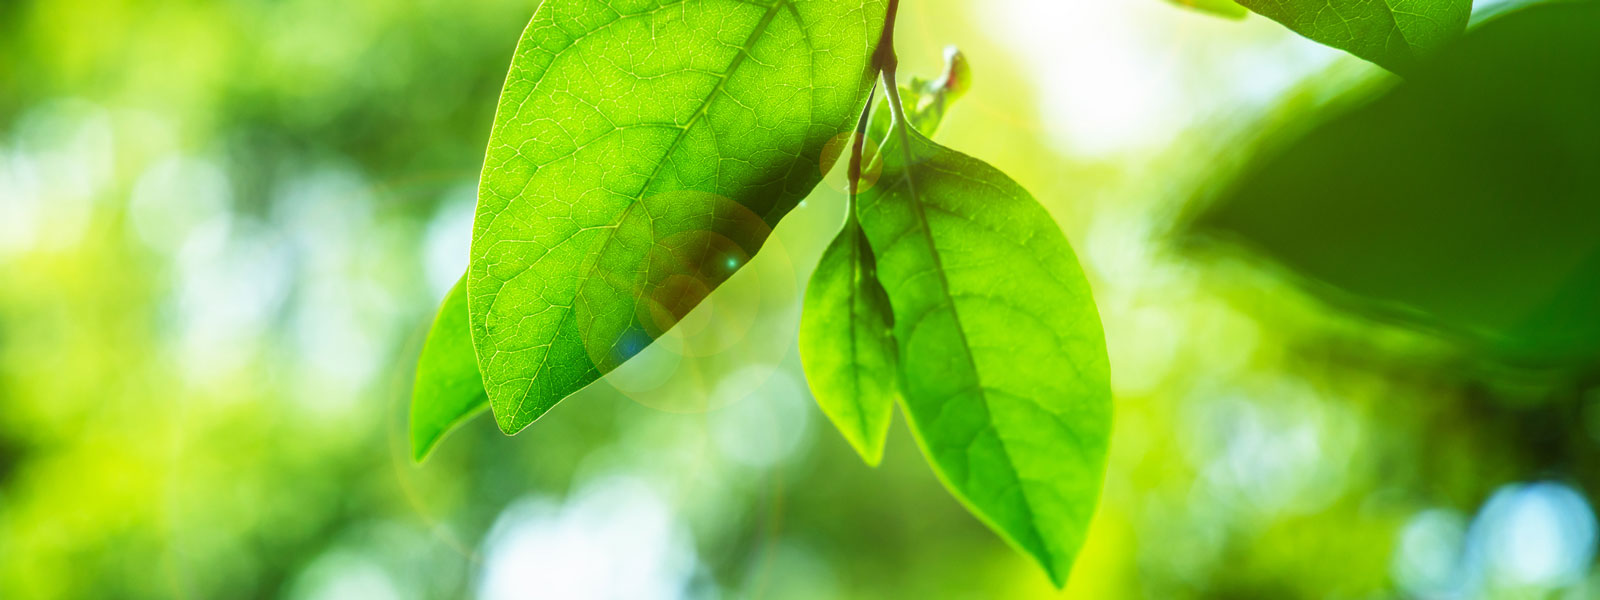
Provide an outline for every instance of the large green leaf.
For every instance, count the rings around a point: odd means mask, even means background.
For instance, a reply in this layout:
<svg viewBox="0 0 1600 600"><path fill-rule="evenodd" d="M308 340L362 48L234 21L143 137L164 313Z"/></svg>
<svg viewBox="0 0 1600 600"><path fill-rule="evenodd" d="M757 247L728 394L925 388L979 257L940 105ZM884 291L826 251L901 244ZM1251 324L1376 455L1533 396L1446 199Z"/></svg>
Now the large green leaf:
<svg viewBox="0 0 1600 600"><path fill-rule="evenodd" d="M822 411L870 466L881 460L896 397L897 353L891 329L893 320L887 296L876 276L873 254L855 216L856 185L852 185L845 225L825 251L806 288L799 340L802 364L811 389ZM914 108L909 115L910 121L931 136L942 122L948 106L964 92L970 75L960 52L947 49L945 75L933 81L914 79L911 86L900 88L903 99ZM877 150L889 129L890 111L886 101L871 117L865 138L854 142L861 145L868 174L878 165ZM859 184L871 186L877 177L871 175Z"/></svg>
<svg viewBox="0 0 1600 600"><path fill-rule="evenodd" d="M692 0L662 1L546 0L520 40L501 99L481 179L468 285L471 333L497 422L508 433L518 432L560 400L631 357L667 329L758 250L771 227L816 185L826 167L822 147L851 126L873 75L869 66L886 11L882 0Z"/></svg>
<svg viewBox="0 0 1600 600"><path fill-rule="evenodd" d="M1237 239L1315 283L1309 288L1340 304L1367 313L1445 332L1471 348L1502 360L1543 364L1591 363L1600 356L1600 93L1600 2L1533 5L1484 22L1412 77L1372 101L1332 119L1277 152L1266 154L1196 219L1193 227L1207 238Z"/></svg>
<svg viewBox="0 0 1600 600"><path fill-rule="evenodd" d="M1457 36L1465 29L1472 9L1472 0L1237 0L1240 4L1259 14L1275 20L1307 38L1348 52L1398 73L1407 73L1423 57Z"/></svg>
<svg viewBox="0 0 1600 600"><path fill-rule="evenodd" d="M469 334L466 285L464 277L452 288L443 301L427 337L417 366L410 415L410 431L414 459L421 462L447 432L486 409L488 403Z"/></svg>
<svg viewBox="0 0 1600 600"><path fill-rule="evenodd" d="M976 515L1043 566L1056 584L1063 585L1084 538L1102 486L1111 421L1108 363L1103 333L1090 288L1065 237L1046 211L1024 189L990 165L937 145L909 127L895 126L882 153L883 173L876 186L862 192L858 215L877 259L877 273L891 301L899 350L900 390L914 433L941 479Z"/></svg>

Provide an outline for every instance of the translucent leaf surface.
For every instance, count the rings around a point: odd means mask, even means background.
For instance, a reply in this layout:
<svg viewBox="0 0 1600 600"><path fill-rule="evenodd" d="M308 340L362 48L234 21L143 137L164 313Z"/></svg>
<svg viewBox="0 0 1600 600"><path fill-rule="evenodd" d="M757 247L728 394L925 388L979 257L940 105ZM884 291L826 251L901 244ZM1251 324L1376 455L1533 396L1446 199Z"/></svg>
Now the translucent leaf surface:
<svg viewBox="0 0 1600 600"><path fill-rule="evenodd" d="M870 466L880 462L897 393L896 347L891 328L893 320L888 299L877 278L873 254L855 216L855 198L853 192L844 227L825 251L807 286L799 340L802 364L810 387L823 412ZM947 49L945 75L934 81L913 80L912 86L901 88L901 96L914 108L909 119L930 136L942 122L949 104L957 100L971 76L959 51ZM877 179L878 149L890 128L890 111L886 101L871 117L863 145L867 176L860 185L871 187Z"/></svg>
<svg viewBox="0 0 1600 600"><path fill-rule="evenodd" d="M1472 0L1238 0L1240 4L1259 14L1263 15L1314 41L1346 51L1398 73L1406 73L1424 56L1460 34L1466 27L1472 8Z"/></svg>
<svg viewBox="0 0 1600 600"><path fill-rule="evenodd" d="M488 402L469 335L465 279L454 285L443 301L425 342L418 364L413 390L410 418L411 442L415 461L422 461L446 433L486 409Z"/></svg>
<svg viewBox="0 0 1600 600"><path fill-rule="evenodd" d="M590 383L642 349L749 259L761 246L769 229L815 186L828 166L822 156L823 145L852 126L871 78L869 59L882 27L885 5L875 0L723 0L647 1L549 0L541 6L520 41L501 99L482 174L468 283L471 333L497 422L508 434L521 430L564 397Z"/></svg>
<svg viewBox="0 0 1600 600"><path fill-rule="evenodd" d="M881 459L896 397L896 353L889 302L877 279L872 254L855 218L848 218L844 229L827 248L807 287L800 330L800 350L807 381L823 412L869 465L876 465Z"/></svg>
<svg viewBox="0 0 1600 600"><path fill-rule="evenodd" d="M878 184L861 195L858 217L877 258L877 272L891 302L899 351L900 389L912 429L941 479L979 518L1041 564L1058 586L1064 583L1083 541L1101 489L1112 416L1107 355L1102 328L1089 286L1065 237L1042 206L1012 180L986 163L939 146L908 127L896 126L882 152L883 172Z"/></svg>

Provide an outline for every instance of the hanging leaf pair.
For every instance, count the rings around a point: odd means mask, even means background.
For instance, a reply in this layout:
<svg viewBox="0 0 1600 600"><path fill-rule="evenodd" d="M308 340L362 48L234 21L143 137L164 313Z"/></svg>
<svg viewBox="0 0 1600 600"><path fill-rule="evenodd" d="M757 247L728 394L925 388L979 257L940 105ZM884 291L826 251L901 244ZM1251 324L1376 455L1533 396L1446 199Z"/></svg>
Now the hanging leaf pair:
<svg viewBox="0 0 1600 600"><path fill-rule="evenodd" d="M446 298L422 352L412 406L412 440L418 461L452 428L488 406L505 434L518 433L563 399L620 365L664 333L759 251L769 230L818 184L826 144L855 126L851 210L843 230L824 255L807 292L801 334L803 364L820 406L869 463L877 463L896 399L940 479L975 515L1043 566L1056 585L1064 584L1099 496L1110 429L1109 377L1103 335L1089 287L1061 230L1025 190L994 168L927 139L968 79L961 61L937 82L916 82L904 95L894 83L892 37L896 0L656 0L652 1L546 0L522 35L503 91L483 168L469 271ZM887 85L888 107L869 117L862 105L881 72ZM859 174L879 173L874 184Z"/></svg>

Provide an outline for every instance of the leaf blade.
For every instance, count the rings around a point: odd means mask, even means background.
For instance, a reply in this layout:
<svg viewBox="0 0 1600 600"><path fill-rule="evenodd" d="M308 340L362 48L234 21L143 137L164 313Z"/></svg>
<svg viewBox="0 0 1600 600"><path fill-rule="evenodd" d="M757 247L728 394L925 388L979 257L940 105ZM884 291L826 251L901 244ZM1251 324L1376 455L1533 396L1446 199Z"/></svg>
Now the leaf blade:
<svg viewBox="0 0 1600 600"><path fill-rule="evenodd" d="M878 164L879 142L887 138L891 112L885 98L866 119L864 137L857 141L868 176L852 184L844 227L826 249L808 283L804 299L799 343L801 361L809 386L822 411L870 467L880 464L897 398L897 346L892 333L893 317L887 296L877 279L875 260L856 215L856 197L859 186L871 186L876 179L870 175ZM933 81L913 80L913 84L900 90L901 97L916 108L908 118L931 136L942 123L949 106L964 93L971 75L959 50L946 48L944 75Z"/></svg>
<svg viewBox="0 0 1600 600"><path fill-rule="evenodd" d="M451 289L443 300L425 341L415 376L410 413L410 433L414 461L421 463L447 433L487 409L489 401L484 389L468 327L466 284L464 276Z"/></svg>
<svg viewBox="0 0 1600 600"><path fill-rule="evenodd" d="M735 0L629 2L619 13L600 1L552 0L540 7L522 38L502 97L481 182L468 291L472 333L498 425L508 434L522 430L567 395L593 382L649 343L759 249L771 227L821 180L823 144L848 127L870 81L868 61L883 21L882 1L781 0L767 4ZM690 256L693 244L712 246L733 258L732 269L719 268L720 253ZM659 229L656 214L666 211L671 222Z"/></svg>
<svg viewBox="0 0 1600 600"><path fill-rule="evenodd" d="M1465 30L1472 8L1472 0L1236 0L1252 11L1274 20L1307 38L1348 52L1402 75L1413 69L1420 60Z"/></svg>
<svg viewBox="0 0 1600 600"><path fill-rule="evenodd" d="M1067 241L1043 207L1004 174L982 162L941 147L909 128L897 126L884 152L884 173L878 185L862 195L861 224L879 261L877 271L892 304L900 352L901 398L917 438L943 482L976 516L1043 567L1057 586L1063 585L1083 541L1099 495L1111 425L1109 374L1103 333L1087 282Z"/></svg>

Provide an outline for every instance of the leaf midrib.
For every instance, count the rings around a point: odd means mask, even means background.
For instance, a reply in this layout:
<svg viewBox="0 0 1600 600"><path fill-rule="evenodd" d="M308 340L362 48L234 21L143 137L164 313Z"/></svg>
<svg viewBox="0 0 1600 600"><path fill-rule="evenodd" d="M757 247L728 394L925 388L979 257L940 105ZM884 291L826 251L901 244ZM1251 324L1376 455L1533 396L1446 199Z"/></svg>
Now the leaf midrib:
<svg viewBox="0 0 1600 600"><path fill-rule="evenodd" d="M582 290L592 278L600 260L617 236L617 232L622 222L633 208L639 204L668 161L671 155L683 141L696 124L708 113L710 106L745 60L781 10L794 0L779 0L770 6L745 41L706 97L669 144L650 174L641 185L639 191L624 210L619 212L615 221L604 227L607 231L599 249L590 258L589 264L581 273L572 298L563 310L563 316L553 329L554 333L550 338L551 343L539 365L535 367L513 413L518 415L522 413L533 387L542 374L547 373L547 366L554 349L553 341L560 336L560 332L576 312L576 301ZM742 4L756 4L743 0L734 0ZM653 234L654 220L650 220Z"/></svg>
<svg viewBox="0 0 1600 600"><path fill-rule="evenodd" d="M929 222L920 197L916 190L915 179L909 167L915 163L911 154L909 125L902 120L893 124L892 128L901 139L901 154L908 169L904 178L917 217L925 233L925 239L942 294L950 307L951 316L961 343L961 354L970 366L986 411L990 416L992 429L993 410L987 393L983 391L984 384L958 311ZM1018 482L1018 492L1027 515L1028 528L1044 552L1054 558L1054 553L1045 542L1045 538L1035 522L1035 513L1020 475L1017 471L1008 445L1005 439L997 433L996 438L1006 459L1006 465L1014 480ZM1054 573L1053 563L1049 568ZM891 80L888 85L896 85Z"/></svg>
<svg viewBox="0 0 1600 600"><path fill-rule="evenodd" d="M860 267L860 230L854 214L855 196L852 194L847 224L847 231L850 236L851 279L849 289L848 331L850 357L856 368L852 369L851 381L856 401L854 405L862 444L866 443L871 432L871 428L867 422L866 411L862 401L864 387L861 380L863 374L860 366L857 332L855 326L858 317L857 304L864 275Z"/></svg>

